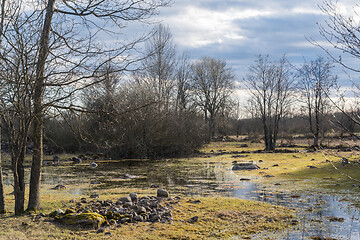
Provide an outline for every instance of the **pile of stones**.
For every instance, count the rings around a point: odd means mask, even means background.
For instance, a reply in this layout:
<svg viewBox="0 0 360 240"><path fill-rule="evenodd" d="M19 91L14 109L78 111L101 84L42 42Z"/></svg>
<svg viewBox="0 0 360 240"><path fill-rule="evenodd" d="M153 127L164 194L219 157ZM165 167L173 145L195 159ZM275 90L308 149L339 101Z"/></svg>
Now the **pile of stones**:
<svg viewBox="0 0 360 240"><path fill-rule="evenodd" d="M118 225L137 222L171 222L173 219L172 213L173 205L179 203L181 197L169 198L168 191L161 189L157 189L157 196L147 196L139 198L136 193L132 193L128 196L120 197L115 203L111 200L89 200L83 197L80 201L72 200L72 202L76 205L64 211L60 209L50 214L55 220L68 225L78 225L99 228L105 225Z"/></svg>

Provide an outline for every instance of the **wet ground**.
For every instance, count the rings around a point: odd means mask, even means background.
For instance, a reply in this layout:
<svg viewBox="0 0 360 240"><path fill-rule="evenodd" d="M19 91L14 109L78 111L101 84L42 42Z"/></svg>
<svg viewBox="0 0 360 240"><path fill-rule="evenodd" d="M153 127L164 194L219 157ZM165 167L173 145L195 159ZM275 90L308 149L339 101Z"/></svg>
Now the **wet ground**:
<svg viewBox="0 0 360 240"><path fill-rule="evenodd" d="M192 159L170 160L129 160L97 162L98 168L91 168L88 162L76 165L65 163L58 166L47 166L43 168L42 180L44 185L54 186L58 184L86 186L90 189L125 188L152 188L162 187L169 190L171 194L184 194L188 196L211 196L218 195L265 202L297 209L298 213L294 226L284 232L260 234L253 239L308 239L315 236L354 240L360 239L360 202L359 191L339 194L309 191L282 191L281 186L274 187L264 183L261 179L246 179L246 172L235 172L231 170L231 162L214 162L209 159L196 160ZM82 194L85 189L75 189L76 193ZM71 193L75 193L72 187Z"/></svg>

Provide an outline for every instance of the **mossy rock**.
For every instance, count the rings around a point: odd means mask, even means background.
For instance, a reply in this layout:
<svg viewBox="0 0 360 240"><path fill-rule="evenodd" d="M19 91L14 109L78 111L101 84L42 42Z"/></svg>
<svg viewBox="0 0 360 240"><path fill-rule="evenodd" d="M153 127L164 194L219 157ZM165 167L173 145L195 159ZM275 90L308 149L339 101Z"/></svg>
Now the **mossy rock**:
<svg viewBox="0 0 360 240"><path fill-rule="evenodd" d="M79 225L87 227L99 228L106 220L102 215L95 213L78 213L80 214L74 213L69 213L60 218L60 220L63 224L70 225Z"/></svg>

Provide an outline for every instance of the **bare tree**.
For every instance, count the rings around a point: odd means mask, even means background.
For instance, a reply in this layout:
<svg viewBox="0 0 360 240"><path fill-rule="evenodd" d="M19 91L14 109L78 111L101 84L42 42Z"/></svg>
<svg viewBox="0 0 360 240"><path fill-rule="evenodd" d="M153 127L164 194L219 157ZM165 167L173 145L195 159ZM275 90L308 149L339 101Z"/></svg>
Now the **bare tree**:
<svg viewBox="0 0 360 240"><path fill-rule="evenodd" d="M278 136L279 127L280 121L285 114L289 107L292 93L292 81L291 76L287 62L284 57L277 62L272 62L269 60L269 56L262 56L260 55L255 62L255 65L250 66L248 75L245 80L250 94L250 98L249 103L256 112L256 114L262 121L265 145L265 150L269 151L275 149Z"/></svg>
<svg viewBox="0 0 360 240"><path fill-rule="evenodd" d="M305 63L299 71L299 85L306 109L310 132L312 133L314 138L313 145L315 148L319 148L319 138L321 131L324 127L324 123L326 116L327 112L330 107L330 102L326 95L330 95L330 90L336 86L336 82L337 76L334 76L330 73L333 66L329 61L327 61L322 57L318 57L317 59L309 63Z"/></svg>
<svg viewBox="0 0 360 240"><path fill-rule="evenodd" d="M2 166L2 153L1 151L2 137L1 133L2 127L0 122L0 213L4 213L5 212L5 208L4 189L3 179ZM4 27L5 14L5 10L6 0L2 0L1 4L0 29L0 49L2 45L1 43Z"/></svg>
<svg viewBox="0 0 360 240"><path fill-rule="evenodd" d="M193 65L192 82L192 90L194 94L194 100L196 104L204 113L205 121L208 126L208 141L210 141L215 135L216 118L220 111L226 107L230 96L233 90L234 76L231 70L227 65L225 61L215 59L207 57L204 57Z"/></svg>
<svg viewBox="0 0 360 240"><path fill-rule="evenodd" d="M35 75L31 82L31 107L33 111L32 124L33 158L31 170L29 200L28 209L38 209L40 205L40 177L43 154L43 131L44 113L50 108L62 108L82 110L82 106L76 106L75 94L94 83L88 80L96 76L102 66L109 62L114 62L117 67L115 71L119 72L129 70L129 66L133 63L139 61L139 57L134 54L136 45L144 41L148 37L144 35L133 40L126 39L121 31L129 22L145 22L158 11L159 7L168 5L170 1L164 0L141 1L93 0L76 1L70 0L59 1L51 0L45 1L18 1L20 14L24 21L22 25L27 27L27 33L32 35L32 41L38 42L30 52L36 55L30 55L28 59L35 59L31 69L35 69ZM112 36L111 43L104 41L104 36ZM20 49L19 45L15 47Z"/></svg>
<svg viewBox="0 0 360 240"><path fill-rule="evenodd" d="M336 63L347 69L356 73L360 73L360 69L355 61L360 58L360 43L359 14L354 5L352 14L342 11L341 4L340 2L330 0L325 2L319 7L328 18L324 24L318 24L320 33L326 41L332 48L329 48L324 45L313 40L310 40L313 44L323 49L334 63ZM338 104L328 96L329 99L338 110L342 112L345 116L357 125L360 125L360 116L358 113L358 100L360 85L353 81L353 91L356 100L348 104ZM348 130L341 121L337 124L346 131ZM343 93L338 92L338 97L342 98ZM342 56L350 56L351 61ZM341 101L345 101L344 97Z"/></svg>
<svg viewBox="0 0 360 240"><path fill-rule="evenodd" d="M178 60L177 64L175 80L176 82L176 103L175 110L180 112L180 114L187 109L189 104L191 100L190 98L191 92L191 65L189 59L189 58L184 52Z"/></svg>
<svg viewBox="0 0 360 240"><path fill-rule="evenodd" d="M172 95L172 90L174 86L174 75L176 60L176 49L172 39L172 34L169 27L159 24L153 30L153 34L147 42L146 45L146 58L144 58L142 65L143 70L136 73L135 78L137 82L146 84L149 87L153 89L159 103L159 110L163 110L167 111L169 108L170 102Z"/></svg>

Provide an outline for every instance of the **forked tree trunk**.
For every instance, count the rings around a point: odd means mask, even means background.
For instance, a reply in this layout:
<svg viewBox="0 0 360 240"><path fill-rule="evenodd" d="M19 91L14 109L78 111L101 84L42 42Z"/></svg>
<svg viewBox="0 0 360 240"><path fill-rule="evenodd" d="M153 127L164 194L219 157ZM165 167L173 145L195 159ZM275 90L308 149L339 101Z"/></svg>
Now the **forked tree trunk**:
<svg viewBox="0 0 360 240"><path fill-rule="evenodd" d="M43 29L40 41L39 54L36 69L36 73L34 93L33 99L34 103L34 110L33 133L33 157L31 171L30 186L29 199L28 210L35 210L40 208L40 190L41 172L41 168L43 157L43 109L42 100L43 102L44 80L45 64L49 50L49 36L51 27L51 23L54 11L55 0L48 0L44 22Z"/></svg>

